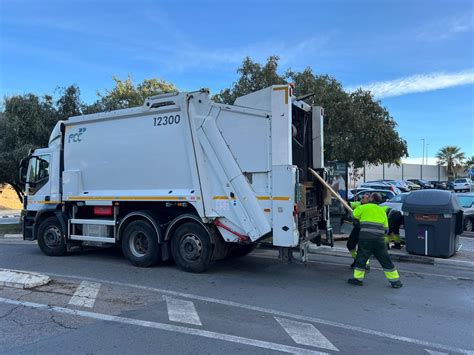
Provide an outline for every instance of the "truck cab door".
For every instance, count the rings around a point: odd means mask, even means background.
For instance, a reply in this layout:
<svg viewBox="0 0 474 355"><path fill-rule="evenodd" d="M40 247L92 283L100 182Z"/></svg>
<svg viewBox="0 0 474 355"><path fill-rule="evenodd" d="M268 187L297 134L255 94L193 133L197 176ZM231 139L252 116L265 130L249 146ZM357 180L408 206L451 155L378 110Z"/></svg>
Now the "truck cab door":
<svg viewBox="0 0 474 355"><path fill-rule="evenodd" d="M28 203L27 210L34 211L38 211L46 204L51 203L51 184L50 173L52 164L51 163L51 154L41 154L32 157L30 160L28 170L26 186L26 193L28 197Z"/></svg>

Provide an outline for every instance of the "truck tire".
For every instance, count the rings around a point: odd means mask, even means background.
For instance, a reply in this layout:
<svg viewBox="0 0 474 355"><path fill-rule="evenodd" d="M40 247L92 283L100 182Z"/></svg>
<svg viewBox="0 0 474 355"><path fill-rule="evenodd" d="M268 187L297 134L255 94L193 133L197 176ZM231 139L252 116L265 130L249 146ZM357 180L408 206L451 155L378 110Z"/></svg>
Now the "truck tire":
<svg viewBox="0 0 474 355"><path fill-rule="evenodd" d="M41 251L45 254L49 256L62 256L67 253L67 249L63 235L60 222L55 216L49 217L40 223L37 236L38 245Z"/></svg>
<svg viewBox="0 0 474 355"><path fill-rule="evenodd" d="M137 220L130 223L125 229L122 236L122 250L124 255L134 266L143 267L149 267L158 263L161 259L161 248L158 242L158 237L152 225L144 220Z"/></svg>
<svg viewBox="0 0 474 355"><path fill-rule="evenodd" d="M474 230L473 226L474 222L474 220L470 218L466 218L464 221L464 226L463 230L467 232L473 232Z"/></svg>
<svg viewBox="0 0 474 355"><path fill-rule="evenodd" d="M171 240L171 253L175 262L182 270L195 273L199 273L203 272L209 268L211 264L212 250L212 243L208 231L196 223L191 222L187 222L178 227L174 233Z"/></svg>

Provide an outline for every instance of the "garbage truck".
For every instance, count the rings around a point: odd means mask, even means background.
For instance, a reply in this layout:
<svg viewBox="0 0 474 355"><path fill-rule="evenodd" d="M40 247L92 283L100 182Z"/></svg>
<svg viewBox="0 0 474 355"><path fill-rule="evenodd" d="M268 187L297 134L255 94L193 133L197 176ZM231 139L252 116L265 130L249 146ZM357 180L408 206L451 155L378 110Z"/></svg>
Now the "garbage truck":
<svg viewBox="0 0 474 355"><path fill-rule="evenodd" d="M203 272L215 261L231 255L245 255L261 240L267 240L280 250L281 258L290 258L292 249L299 247L303 256L312 241L319 245L332 243L327 197L320 181L310 174L307 168L313 168L322 179L326 179L323 152L323 107L310 105L294 96L292 85L276 85L237 98L233 105L214 102L205 89L194 92L174 92L147 98L142 106L106 112L76 116L57 123L50 136L48 148L33 149L20 165L20 178L25 190L23 226L23 239L36 240L43 253L50 256L59 256L86 246L100 247L116 245L122 248L124 256L135 266L147 267L171 259L182 269L191 272Z"/></svg>

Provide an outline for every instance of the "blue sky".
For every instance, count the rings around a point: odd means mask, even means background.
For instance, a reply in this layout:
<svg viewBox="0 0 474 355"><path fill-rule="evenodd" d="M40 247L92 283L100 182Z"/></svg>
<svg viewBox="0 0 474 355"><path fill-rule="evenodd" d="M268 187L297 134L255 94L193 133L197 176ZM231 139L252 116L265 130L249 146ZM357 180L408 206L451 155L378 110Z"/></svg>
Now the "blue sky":
<svg viewBox="0 0 474 355"><path fill-rule="evenodd" d="M81 89L85 102L95 101L97 91L112 87L112 76L123 78L130 74L138 82L145 78L157 77L172 82L183 91L207 86L214 92L230 86L237 78L236 70L246 55L263 62L270 54L280 55L282 72L289 68L300 70L310 65L316 73L327 73L335 77L349 90L362 86L372 90L396 119L401 136L408 141L410 157L422 157L422 138L426 139L430 157L443 145L459 145L467 155L474 155L474 2L470 0L368 1L141 1L21 1L1 0L0 5L0 96L31 92L40 94L53 92L56 87L76 83Z"/></svg>

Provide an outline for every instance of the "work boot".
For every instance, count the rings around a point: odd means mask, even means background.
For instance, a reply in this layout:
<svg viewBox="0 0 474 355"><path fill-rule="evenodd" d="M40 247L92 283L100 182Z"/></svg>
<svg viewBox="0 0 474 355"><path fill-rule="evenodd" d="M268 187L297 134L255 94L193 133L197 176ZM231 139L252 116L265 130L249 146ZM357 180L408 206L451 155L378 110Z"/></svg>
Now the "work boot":
<svg viewBox="0 0 474 355"><path fill-rule="evenodd" d="M352 264L351 263L350 268L353 268L351 269L355 268L355 259Z"/></svg>
<svg viewBox="0 0 474 355"><path fill-rule="evenodd" d="M366 272L370 272L370 265L368 264L366 264L365 267Z"/></svg>
<svg viewBox="0 0 474 355"><path fill-rule="evenodd" d="M392 288L400 288L404 285L400 282L402 281L396 280L398 281L391 281L390 283Z"/></svg>
<svg viewBox="0 0 474 355"><path fill-rule="evenodd" d="M350 278L352 279L348 279L348 283L352 285L363 286L363 281L359 280L360 279Z"/></svg>

